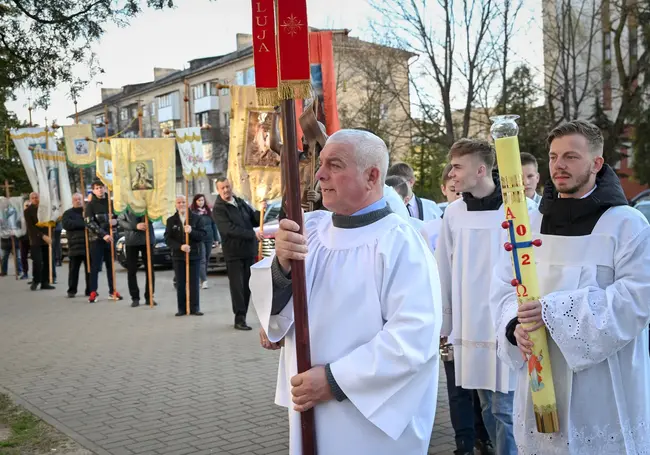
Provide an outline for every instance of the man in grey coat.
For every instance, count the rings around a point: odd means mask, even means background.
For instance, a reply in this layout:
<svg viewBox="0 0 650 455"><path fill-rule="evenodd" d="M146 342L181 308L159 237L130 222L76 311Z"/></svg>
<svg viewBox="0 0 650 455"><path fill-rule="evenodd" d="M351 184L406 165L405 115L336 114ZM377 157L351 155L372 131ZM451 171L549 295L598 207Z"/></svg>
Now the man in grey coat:
<svg viewBox="0 0 650 455"><path fill-rule="evenodd" d="M149 302L149 275L147 271L148 264L146 250L146 225L144 216L137 216L128 212L124 212L119 216L118 221L120 227L124 230L125 236L125 246L127 266L127 278L129 291L132 301L131 307L138 307L140 303L140 292L137 280L137 272L139 265L139 259L141 255L145 268L146 284L144 296L147 303ZM155 243L155 237L153 228L151 223L149 223L149 236L151 248L153 248ZM151 287L153 292L155 285L155 274L152 266L151 275ZM153 305L158 305L155 301Z"/></svg>

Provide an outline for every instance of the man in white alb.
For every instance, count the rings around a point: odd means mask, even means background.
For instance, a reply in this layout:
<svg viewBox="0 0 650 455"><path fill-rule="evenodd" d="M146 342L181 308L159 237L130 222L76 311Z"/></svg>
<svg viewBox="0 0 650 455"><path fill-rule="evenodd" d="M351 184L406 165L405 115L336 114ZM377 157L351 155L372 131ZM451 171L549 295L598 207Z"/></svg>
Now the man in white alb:
<svg viewBox="0 0 650 455"><path fill-rule="evenodd" d="M635 455L650 453L650 360L647 349L650 314L650 227L642 214L628 205L617 175L603 160L603 137L598 127L587 122L576 120L556 127L548 136L550 181L546 185L539 210L531 218L532 231L543 243L535 251L541 299L518 306L516 296L511 285L512 271L509 256L503 251L501 264L495 271L491 299L495 304L500 357L517 370L518 382L514 405L515 437L521 455L542 454L546 455L563 454ZM529 374L521 355L540 354L529 338L528 332L544 326L548 329L548 345L560 427L560 433L544 434L537 432L529 386Z"/></svg>
<svg viewBox="0 0 650 455"><path fill-rule="evenodd" d="M405 201L408 212L410 216L425 222L441 218L442 216L442 211L434 201L418 197L413 191L413 187L416 181L414 172L410 165L402 162L393 164L388 171L388 176L399 176L406 180L408 187L408 195Z"/></svg>
<svg viewBox="0 0 650 455"><path fill-rule="evenodd" d="M435 414L438 374L438 345L441 317L439 278L435 261L421 236L403 219L391 212L383 196L388 157L387 148L382 140L368 131L340 130L329 138L320 155L321 166L316 175L321 185L324 205L329 211L316 211L306 215L304 236L298 233L298 225L289 219L282 220L276 238L276 255L253 266L251 279L252 301L270 343L285 342L281 354L275 403L289 408L291 455L301 454L300 412L314 407L318 453L325 455L423 455L427 453ZM291 278L291 259L305 261L312 369L297 376Z"/></svg>
<svg viewBox="0 0 650 455"><path fill-rule="evenodd" d="M461 139L451 146L449 157L452 168L449 175L456 191L462 193L462 199L455 201L446 208L435 252L440 274L443 304L443 324L441 335L448 336L454 350L455 384L463 389L477 390L481 403L484 424L498 455L517 455L512 429L512 407L515 385L515 372L497 357L497 344L489 297L492 271L499 258L503 243L501 226L504 216L502 195L498 178L492 173L495 162L495 153L489 143L479 140ZM530 200L530 210L534 204Z"/></svg>

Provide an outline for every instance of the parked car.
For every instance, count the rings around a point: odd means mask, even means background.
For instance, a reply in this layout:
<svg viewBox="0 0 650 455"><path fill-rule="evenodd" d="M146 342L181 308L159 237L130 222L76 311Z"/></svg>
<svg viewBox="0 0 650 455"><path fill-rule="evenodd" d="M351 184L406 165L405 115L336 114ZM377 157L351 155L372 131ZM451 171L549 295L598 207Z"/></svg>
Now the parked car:
<svg viewBox="0 0 650 455"><path fill-rule="evenodd" d="M165 225L160 221L155 221L153 224L155 239L152 251L152 265L162 267L172 267L172 263L171 252L164 239ZM226 270L226 265L220 242L216 242L212 249L210 260L208 267L208 272L218 272ZM116 243L116 258L122 267L127 268L126 258L125 237L122 235ZM138 265L140 268L143 264L142 256L140 256Z"/></svg>
<svg viewBox="0 0 650 455"><path fill-rule="evenodd" d="M262 243L262 257L268 257L272 255L275 247L275 234L279 227L279 219L281 207L281 199L274 199L276 200L267 201L267 207L264 218L264 235L265 237ZM255 232L259 232L259 227L255 227Z"/></svg>

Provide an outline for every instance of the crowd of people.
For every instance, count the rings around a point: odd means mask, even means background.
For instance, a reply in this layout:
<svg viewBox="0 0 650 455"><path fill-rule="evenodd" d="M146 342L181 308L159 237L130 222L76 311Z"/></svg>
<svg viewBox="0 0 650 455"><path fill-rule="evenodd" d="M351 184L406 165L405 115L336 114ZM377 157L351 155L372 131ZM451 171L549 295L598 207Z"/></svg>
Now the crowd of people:
<svg viewBox="0 0 650 455"><path fill-rule="evenodd" d="M557 126L548 136L550 179L538 194L540 175L535 157L522 152L522 182L534 236L543 239L536 262L542 297L519 306L512 282L512 261L504 245L502 189L493 147L484 140L462 139L452 145L440 180L446 208L414 194L416 176L406 163L389 164L386 143L369 131L341 130L330 137L320 154L317 191L309 191L309 199L322 209L306 214L304 230L281 214L274 255L255 263L260 213L235 194L226 178L217 180L218 199L210 209L204 195L196 194L188 211L185 196L176 197L176 213L166 221L165 240L172 251L179 317L186 315L186 295L189 288L190 315L201 316L200 288L207 288L207 265L213 243L220 240L226 260L235 330L252 330L245 320L251 299L261 324L260 341L264 349L282 349L275 402L289 409L291 454L301 453L300 413L314 408L318 449L321 454L427 454L436 410L439 363L443 363L457 454L584 454L640 454L650 452L650 363L648 331L650 320L650 228L644 216L629 206L615 172L603 161L603 137L597 126L578 120ZM63 214L63 228L68 232L70 263L68 297L76 296L80 267L85 271L85 293L91 303L97 301L99 272L105 268L110 297L122 300L113 283L111 247L118 224L124 230L131 306L141 305L136 270L146 251L147 225L142 217L130 213L110 217L103 182L92 182L92 197L84 209L81 194L73 195L73 208ZM537 431L529 383L531 375L527 362L535 348L529 334L536 329L547 329L552 364L560 432L548 434ZM50 290L48 249L53 240L37 223L38 193L32 193L24 211L32 261L31 289ZM305 261L312 369L297 374L297 330L293 313L293 261ZM17 239L22 276L28 277L22 239ZM155 276L152 270L143 298L154 298ZM9 249L3 239L3 275ZM86 234L89 242L90 268L86 262ZM185 276L189 260L189 284Z"/></svg>
<svg viewBox="0 0 650 455"><path fill-rule="evenodd" d="M187 315L186 298L189 289L189 314L200 317L204 314L200 308L200 289L208 289L207 272L212 249L217 242L221 243L229 277L235 329L247 331L252 329L246 322L250 293L248 284L251 266L257 253L257 243L263 237L253 229L260 223L260 213L243 200L234 196L228 179L220 178L217 184L219 194L211 210L204 194L196 194L188 211L186 196L178 196L175 201L176 213L166 220L164 239L171 252L178 309L176 316ZM143 296L145 302L157 306L155 298L155 270L148 270L147 251L147 237L152 249L156 243L152 223L145 223L145 217L127 211L118 215L110 213L106 187L101 180L97 179L91 183L91 193L85 206L82 193L72 195L72 207L64 213L59 224L65 230L68 244L69 267L67 297L77 297L80 272L84 274L84 293L90 303L98 302L100 271L105 270L109 298L123 301L123 296L115 289L112 253L119 227L124 236L128 287L133 308L141 305L141 295L137 275L138 267L143 263L146 278ZM50 228L38 224L39 193L33 192L25 203L24 214L27 232L24 238L2 237L2 267L0 276L7 276L10 255L15 251L20 258L17 266L21 279L29 280L28 257L32 259L32 278L29 283L31 291L56 289L56 267L61 265L60 245L56 245L57 236L60 242L61 229L55 228L51 239ZM185 270L186 259L189 264L189 282ZM54 253L49 261L51 245Z"/></svg>
<svg viewBox="0 0 650 455"><path fill-rule="evenodd" d="M534 237L542 240L536 259L541 298L518 305L511 257L504 247L506 239L502 224L505 217L501 185L493 147L483 140L461 139L451 146L441 185L449 203L440 218L433 205L413 195L414 176L407 164L388 166L387 146L378 137L366 131L342 130L330 136L320 155L321 166L317 174L325 209L306 214L304 232L292 220L282 220L276 236L276 254L253 265L251 283L252 301L261 323L260 340L265 349L282 349L275 402L289 409L291 454L302 453L301 412L314 409L318 453L393 454L427 454L436 410L439 358L443 359L457 454L556 454L641 454L650 452L650 363L648 331L650 320L650 227L642 214L629 206L617 175L603 160L603 136L597 126L578 120L558 126L548 136L550 179L538 195L539 175L534 157L522 152L522 183ZM539 353L529 333L539 329L547 330L550 356L560 430L552 434L538 431L531 396L531 386L540 387L538 366L527 361ZM304 327L294 325L292 264L304 260L312 368L298 374L296 358ZM395 200L386 185L394 188L400 199Z"/></svg>

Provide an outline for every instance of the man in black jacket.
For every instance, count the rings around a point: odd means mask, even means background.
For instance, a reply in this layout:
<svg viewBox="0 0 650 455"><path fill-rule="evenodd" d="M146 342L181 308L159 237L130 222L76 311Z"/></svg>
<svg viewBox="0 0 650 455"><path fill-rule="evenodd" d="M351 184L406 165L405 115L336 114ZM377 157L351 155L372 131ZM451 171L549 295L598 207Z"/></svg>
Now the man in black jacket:
<svg viewBox="0 0 650 455"><path fill-rule="evenodd" d="M83 263L85 279L85 295L89 297L90 293L89 286L90 282L88 270L88 265L86 262L86 238L85 234L86 226L83 214L83 208L82 195L76 192L72 197L72 203L73 207L64 212L62 218L62 226L66 231L68 242L69 270L68 285L67 295L70 298L76 297L80 267Z"/></svg>
<svg viewBox="0 0 650 455"><path fill-rule="evenodd" d="M125 212L118 217L119 226L123 228L125 233L125 243L129 292L132 299L131 307L139 307L140 293L137 280L138 261L140 256L142 257L145 269L146 285L144 296L148 304L150 296L149 291L149 275L147 272L148 263L147 259L146 236L146 225L144 216L137 216L129 212ZM149 222L149 234L151 249L155 243L155 237L153 227ZM153 267L151 273L151 288L153 293L155 287L155 279Z"/></svg>
<svg viewBox="0 0 650 455"><path fill-rule="evenodd" d="M108 200L105 194L105 188L103 183L98 179L93 181L92 186L93 195L91 200L86 207L85 215L85 219L89 234L89 243L91 260L90 291L89 302L93 303L97 300L98 276L103 260L105 264L109 290L109 295L118 301L123 299L119 293L115 290L113 280L113 273L111 257L111 245L114 240L109 233L110 231L109 224L116 227L117 221L115 217L109 217L108 206Z"/></svg>
<svg viewBox="0 0 650 455"><path fill-rule="evenodd" d="M186 253L189 253L189 272L190 314L202 317L199 300L200 290L200 278L201 246L206 234L203 223L199 217L188 211L185 196L176 196L176 203L177 212L167 220L164 238L172 253L172 260L177 284L176 289L178 310L175 316L184 316L186 312L186 270L185 265ZM185 242L186 232L189 237L189 244ZM186 226L185 222L186 212L189 217Z"/></svg>
<svg viewBox="0 0 650 455"><path fill-rule="evenodd" d="M47 234L47 228L37 226L38 220L38 207L40 200L39 194L33 191L30 195L30 206L24 212L24 216L31 247L32 264L33 272L33 280L30 289L33 291L37 289L40 283L42 290L56 289L49 284L49 246L53 241Z"/></svg>
<svg viewBox="0 0 650 455"><path fill-rule="evenodd" d="M250 297L249 281L250 277L250 268L253 264L257 251L257 240L261 241L263 237L260 232L256 233L253 226L259 226L260 212L253 209L243 200L233 195L230 183L226 178L218 178L217 183L217 190L219 194L213 208L213 215L222 239L222 247L227 267L233 311L235 318L234 328L240 330L252 330L246 323L246 318Z"/></svg>

